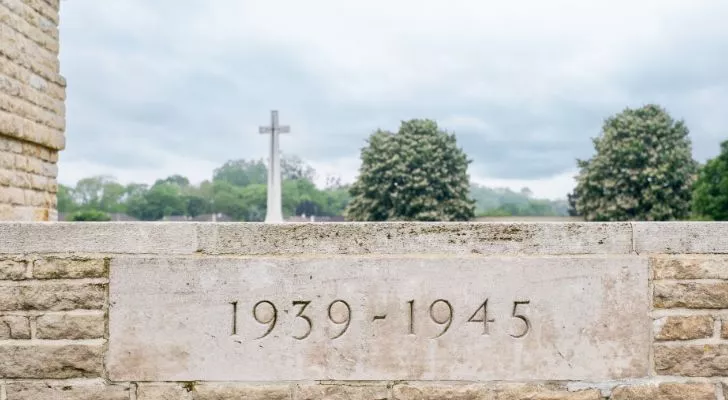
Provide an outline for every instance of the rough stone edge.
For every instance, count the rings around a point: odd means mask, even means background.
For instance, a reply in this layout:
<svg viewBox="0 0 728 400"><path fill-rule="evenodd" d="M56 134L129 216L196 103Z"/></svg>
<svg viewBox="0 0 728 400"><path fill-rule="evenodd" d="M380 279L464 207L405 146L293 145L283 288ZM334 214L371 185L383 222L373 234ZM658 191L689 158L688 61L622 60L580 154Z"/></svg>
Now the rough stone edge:
<svg viewBox="0 0 728 400"><path fill-rule="evenodd" d="M56 222L52 223L8 222L0 224L0 254L37 253L175 254L238 255L386 254L489 255L493 254L536 255L632 254L632 229L630 223L508 223L478 222L466 223L448 222L444 223L398 222L376 223L291 223L279 224L245 223L145 222Z"/></svg>

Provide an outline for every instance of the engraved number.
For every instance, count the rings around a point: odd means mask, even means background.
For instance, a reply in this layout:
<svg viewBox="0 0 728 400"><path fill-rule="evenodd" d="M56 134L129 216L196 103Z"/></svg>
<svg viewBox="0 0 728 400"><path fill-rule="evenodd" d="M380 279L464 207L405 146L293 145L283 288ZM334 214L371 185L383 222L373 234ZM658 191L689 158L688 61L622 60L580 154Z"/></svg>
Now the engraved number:
<svg viewBox="0 0 728 400"><path fill-rule="evenodd" d="M526 326L524 330L521 334L515 335L511 334L512 337L517 338L521 338L525 336L529 331L531 326L529 320L525 316L520 314L516 314L519 305L526 305L530 304L530 301L515 301L512 314L512 318L516 318L522 320Z"/></svg>
<svg viewBox="0 0 728 400"><path fill-rule="evenodd" d="M310 301L292 301L293 306L300 305L302 306L297 315L295 316L305 320L308 325L308 329L304 335L300 336L292 336L298 340L302 340L308 337L312 330L312 323L311 319L307 316L303 315L303 313L308 305L310 304Z"/></svg>
<svg viewBox="0 0 728 400"><path fill-rule="evenodd" d="M333 339L339 338L341 336L345 333L349 326L351 321L351 309L348 303L342 300L336 300L330 304L328 308L328 316L331 321L335 324L340 325L344 325L344 326L341 332L332 338ZM336 303L340 303L344 305L347 311L345 319L342 321L336 321L332 315L332 308Z"/></svg>
<svg viewBox="0 0 728 400"><path fill-rule="evenodd" d="M429 311L431 319L436 323L440 325L445 325L445 326L442 332L433 338L437 338L443 335L449 328L452 322L453 313L453 309L450 303L446 300L442 299L438 299L431 304ZM441 321L436 318L434 313L434 309L435 305L440 302L444 303L448 308L448 315L445 319Z"/></svg>
<svg viewBox="0 0 728 400"><path fill-rule="evenodd" d="M409 334L414 334L414 300L410 300L409 302L408 300L409 308Z"/></svg>
<svg viewBox="0 0 728 400"><path fill-rule="evenodd" d="M253 308L253 315L255 320L260 324L269 325L267 331L261 336L255 339L260 339L266 336L271 333L276 324L277 320L277 310L273 303L267 300L263 300L255 304ZM272 314L268 320L261 320L258 316L258 307L263 304L268 304L272 310Z"/></svg>
<svg viewBox="0 0 728 400"><path fill-rule="evenodd" d="M489 334L488 323L490 322L494 322L494 319L487 319L487 306L488 300L486 299L482 304L474 313L468 320L468 322L483 322L483 335ZM475 319L481 310L482 308L482 319Z"/></svg>
<svg viewBox="0 0 728 400"><path fill-rule="evenodd" d="M232 331L231 336L237 335L237 307L238 303L239 302L235 301L230 303L232 305L233 309L232 327Z"/></svg>

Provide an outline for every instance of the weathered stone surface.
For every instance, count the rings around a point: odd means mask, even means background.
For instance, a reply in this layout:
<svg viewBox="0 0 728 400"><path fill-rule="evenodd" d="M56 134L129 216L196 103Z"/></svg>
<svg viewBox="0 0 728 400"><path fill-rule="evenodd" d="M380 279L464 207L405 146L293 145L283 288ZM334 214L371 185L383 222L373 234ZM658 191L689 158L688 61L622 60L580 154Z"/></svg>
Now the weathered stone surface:
<svg viewBox="0 0 728 400"><path fill-rule="evenodd" d="M102 259L64 258L47 258L34 261L33 269L33 276L38 279L84 278L98 278L107 276L106 260Z"/></svg>
<svg viewBox="0 0 728 400"><path fill-rule="evenodd" d="M659 375L698 377L728 376L728 345L724 344L706 344L704 345L692 345L678 346L656 345L654 351L655 369Z"/></svg>
<svg viewBox="0 0 728 400"><path fill-rule="evenodd" d="M439 400L443 399L454 400L601 400L602 398L599 390L593 389L571 391L551 385L533 385L511 384L480 385L474 384L466 385L452 384L429 384L425 385L395 385L393 391L393 399L398 400Z"/></svg>
<svg viewBox="0 0 728 400"><path fill-rule="evenodd" d="M0 280L21 280L25 279L26 274L27 262L25 261L9 259L0 259Z"/></svg>
<svg viewBox="0 0 728 400"><path fill-rule="evenodd" d="M662 384L632 386L621 386L614 389L610 400L712 400L716 400L716 389L714 384L694 384L672 383L664 383Z"/></svg>
<svg viewBox="0 0 728 400"><path fill-rule="evenodd" d="M35 344L31 342L18 344L0 344L0 378L14 378L59 379L101 376L103 367L102 344Z"/></svg>
<svg viewBox="0 0 728 400"><path fill-rule="evenodd" d="M385 384L373 385L358 385L335 383L333 384L303 385L296 385L294 397L297 400L370 400L374 399L383 400L390 398L389 389Z"/></svg>
<svg viewBox="0 0 728 400"><path fill-rule="evenodd" d="M115 257L110 265L109 352L107 364L112 381L157 381L394 380L540 380L615 379L646 376L651 335L647 290L647 259L632 256L610 257L391 257L349 257L165 258Z"/></svg>
<svg viewBox="0 0 728 400"><path fill-rule="evenodd" d="M707 283L697 282L657 282L654 286L654 307L659 308L681 308L704 309L719 309L728 308L728 281L724 282L711 282Z"/></svg>
<svg viewBox="0 0 728 400"><path fill-rule="evenodd" d="M653 257L650 261L653 272L654 279L728 279L728 257L722 256L675 256L671 257Z"/></svg>
<svg viewBox="0 0 728 400"><path fill-rule="evenodd" d="M64 339L74 340L103 338L105 330L105 321L103 312L94 312L96 313L70 314L48 314L42 315L37 318L36 337L40 339L47 339L51 340Z"/></svg>
<svg viewBox="0 0 728 400"><path fill-rule="evenodd" d="M643 222L633 222L635 251L639 254L678 254L682 253L689 254L728 254L728 240L724 240L728 235L728 222L673 222L665 223Z"/></svg>
<svg viewBox="0 0 728 400"><path fill-rule="evenodd" d="M235 400L239 399L252 400L291 400L291 389L286 385L257 385L230 383L212 383L198 384L190 382L181 384L139 384L137 391L137 400Z"/></svg>
<svg viewBox="0 0 728 400"><path fill-rule="evenodd" d="M28 317L15 315L0 315L0 340L15 339L31 339L30 325Z"/></svg>
<svg viewBox="0 0 728 400"><path fill-rule="evenodd" d="M702 316L670 316L657 319L654 324L655 339L659 341L686 340L698 339L712 337L714 329L714 319L710 316Z"/></svg>
<svg viewBox="0 0 728 400"><path fill-rule="evenodd" d="M55 382L31 381L12 381L7 384L7 392L8 400L40 400L44 399L53 400L128 400L130 395L128 386L124 385L98 383L92 384L66 384Z"/></svg>
<svg viewBox="0 0 728 400"><path fill-rule="evenodd" d="M77 309L102 309L106 296L106 284L81 284L53 283L48 282L34 283L19 283L15 285L0 285L0 311L36 310L59 311L65 311Z"/></svg>
<svg viewBox="0 0 728 400"><path fill-rule="evenodd" d="M612 253L625 254L631 252L631 226L626 223L601 224L597 223L541 224L521 223L418 223L394 222L390 223L371 223L287 224L281 225L259 224L200 224L200 244L202 252L212 254L380 254L433 253L444 254L599 254Z"/></svg>

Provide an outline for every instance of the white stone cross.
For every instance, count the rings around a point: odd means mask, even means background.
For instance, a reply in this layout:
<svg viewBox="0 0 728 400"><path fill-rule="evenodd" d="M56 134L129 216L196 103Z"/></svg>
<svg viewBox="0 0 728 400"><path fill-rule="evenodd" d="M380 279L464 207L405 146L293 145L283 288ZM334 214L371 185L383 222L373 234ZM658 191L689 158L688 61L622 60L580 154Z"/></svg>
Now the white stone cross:
<svg viewBox="0 0 728 400"><path fill-rule="evenodd" d="M281 169L279 154L279 133L290 133L290 126L280 126L278 120L278 111L274 110L271 113L271 121L270 126L263 126L259 127L259 133L264 134L271 134L270 155L269 159L268 174L267 199L267 207L265 223L279 223L283 222L282 211Z"/></svg>

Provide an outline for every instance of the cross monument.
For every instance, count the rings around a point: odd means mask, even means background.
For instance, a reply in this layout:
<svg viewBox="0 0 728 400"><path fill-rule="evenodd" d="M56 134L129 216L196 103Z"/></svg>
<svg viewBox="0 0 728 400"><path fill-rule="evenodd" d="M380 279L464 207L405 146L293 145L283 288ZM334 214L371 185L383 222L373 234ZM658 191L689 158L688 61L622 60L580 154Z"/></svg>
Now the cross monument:
<svg viewBox="0 0 728 400"><path fill-rule="evenodd" d="M263 126L259 127L259 134L271 134L270 151L268 170L267 205L265 223L279 223L283 222L282 208L281 171L279 152L279 133L290 133L290 126L280 126L278 120L278 111L274 110L271 113L271 119L270 126Z"/></svg>

